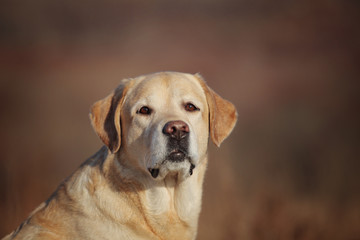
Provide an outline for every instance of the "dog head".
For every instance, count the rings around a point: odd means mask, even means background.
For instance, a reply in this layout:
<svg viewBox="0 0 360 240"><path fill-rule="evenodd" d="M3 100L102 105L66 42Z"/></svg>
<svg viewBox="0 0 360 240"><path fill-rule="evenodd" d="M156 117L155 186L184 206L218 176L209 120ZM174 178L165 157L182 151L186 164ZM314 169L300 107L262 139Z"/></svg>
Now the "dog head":
<svg viewBox="0 0 360 240"><path fill-rule="evenodd" d="M236 123L237 115L234 105L222 98L206 85L200 75L170 72L163 72L142 76L132 79L123 80L120 85L112 94L94 104L91 110L90 117L94 128L97 134L112 153L118 153L145 173L156 179L162 179L169 174L179 174L183 177L191 176L195 168L206 155L209 133L212 140L217 146L229 135Z"/></svg>

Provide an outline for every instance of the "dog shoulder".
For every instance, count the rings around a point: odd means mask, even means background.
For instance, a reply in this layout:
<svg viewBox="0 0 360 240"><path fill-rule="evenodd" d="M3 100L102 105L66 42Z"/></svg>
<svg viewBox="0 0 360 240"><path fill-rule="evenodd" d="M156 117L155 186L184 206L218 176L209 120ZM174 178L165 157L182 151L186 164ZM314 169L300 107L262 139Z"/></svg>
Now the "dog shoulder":
<svg viewBox="0 0 360 240"><path fill-rule="evenodd" d="M88 211L94 208L93 196L101 181L101 169L104 162L107 157L107 149L103 147L98 152L88 159L69 177L62 182L51 196L34 210L29 216L15 231L4 238L3 240L10 239L23 239L22 236L26 236L26 239L57 239L57 236L67 236L67 231L73 228L72 224L74 223L85 214L85 210Z"/></svg>

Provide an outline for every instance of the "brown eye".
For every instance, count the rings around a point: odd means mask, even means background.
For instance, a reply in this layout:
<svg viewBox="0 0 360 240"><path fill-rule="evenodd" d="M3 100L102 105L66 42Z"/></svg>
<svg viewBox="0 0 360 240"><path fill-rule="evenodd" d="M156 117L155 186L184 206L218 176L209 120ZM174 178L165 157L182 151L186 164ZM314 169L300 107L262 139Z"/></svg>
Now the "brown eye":
<svg viewBox="0 0 360 240"><path fill-rule="evenodd" d="M191 112L195 111L199 111L200 109L196 107L196 106L191 103L187 103L185 106L185 110Z"/></svg>
<svg viewBox="0 0 360 240"><path fill-rule="evenodd" d="M150 115L152 110L148 107L146 106L141 107L136 113L139 114Z"/></svg>

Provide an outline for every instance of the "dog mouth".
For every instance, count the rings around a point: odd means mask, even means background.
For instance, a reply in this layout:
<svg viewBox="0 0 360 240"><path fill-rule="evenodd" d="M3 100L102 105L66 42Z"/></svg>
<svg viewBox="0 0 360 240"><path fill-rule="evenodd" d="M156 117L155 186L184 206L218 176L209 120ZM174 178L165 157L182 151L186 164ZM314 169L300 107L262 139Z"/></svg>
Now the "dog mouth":
<svg viewBox="0 0 360 240"><path fill-rule="evenodd" d="M166 160L174 162L179 162L184 161L187 156L187 154L183 152L185 151L176 149L172 150L168 156L167 155L165 162Z"/></svg>
<svg viewBox="0 0 360 240"><path fill-rule="evenodd" d="M156 179L158 176L160 172L160 169L158 168L148 168L148 170L153 178ZM195 165L192 163L190 163L189 174L190 176L193 175L193 170L195 169Z"/></svg>
<svg viewBox="0 0 360 240"><path fill-rule="evenodd" d="M168 164L175 166L175 165L179 164L185 166L183 165L187 160L190 165L188 172L190 176L193 174L193 171L195 167L191 159L192 158L188 156L187 152L181 149L177 148L176 149L172 149L169 154L165 157L165 160L163 160L160 166L156 168L148 168L148 170L153 178L155 179L156 178L159 176L161 166Z"/></svg>
<svg viewBox="0 0 360 240"><path fill-rule="evenodd" d="M195 167L191 154L188 153L189 147L189 136L187 135L181 139L173 138L168 138L167 146L166 147L167 153L164 155L163 160L154 166L148 169L149 172L154 179L158 178L158 176L165 177L169 173L181 173L178 175L185 176L191 176Z"/></svg>

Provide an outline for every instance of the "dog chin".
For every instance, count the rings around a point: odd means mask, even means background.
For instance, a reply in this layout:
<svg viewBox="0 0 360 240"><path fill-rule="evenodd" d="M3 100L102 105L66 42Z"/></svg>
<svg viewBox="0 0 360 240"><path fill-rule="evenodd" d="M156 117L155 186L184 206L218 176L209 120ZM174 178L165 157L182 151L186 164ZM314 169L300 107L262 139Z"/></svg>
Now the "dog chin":
<svg viewBox="0 0 360 240"><path fill-rule="evenodd" d="M190 160L185 160L180 162L172 161L165 160L158 168L148 168L149 172L153 179L158 180L162 180L168 176L173 176L178 178L179 179L185 179L191 176L193 173L195 167L196 166L189 161Z"/></svg>

